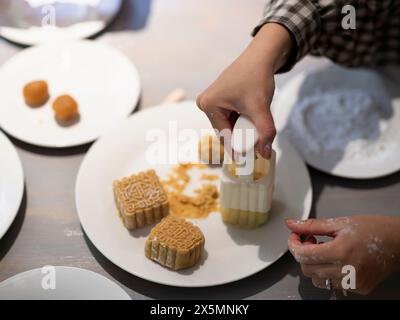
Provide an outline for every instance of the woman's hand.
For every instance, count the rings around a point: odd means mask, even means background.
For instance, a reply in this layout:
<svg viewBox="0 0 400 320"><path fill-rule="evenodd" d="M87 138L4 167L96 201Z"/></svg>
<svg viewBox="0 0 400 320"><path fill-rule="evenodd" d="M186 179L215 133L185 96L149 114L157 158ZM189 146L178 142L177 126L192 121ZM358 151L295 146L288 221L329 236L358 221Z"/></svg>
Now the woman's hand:
<svg viewBox="0 0 400 320"><path fill-rule="evenodd" d="M342 267L346 265L354 266L356 273L356 289L351 291L361 294L368 294L380 283L391 274L400 270L400 217L376 216L355 216L332 219L311 219L303 221L286 220L287 225L292 232L288 242L289 248L296 260L300 263L304 275L311 278L315 286L326 289L326 280L331 279L334 288L341 288L342 272ZM332 237L332 240L321 244L316 243L315 235ZM303 243L300 239L300 235L308 237Z"/></svg>
<svg viewBox="0 0 400 320"><path fill-rule="evenodd" d="M259 136L257 151L266 158L271 158L271 146L276 134L274 123L270 110L270 106L275 89L274 76L275 72L284 64L291 49L291 37L288 31L279 24L270 23L263 26L246 50L219 76L217 80L202 93L197 99L197 106L205 112L214 128L220 132L225 129L232 130L233 124L239 114L247 115L253 122L257 129Z"/></svg>

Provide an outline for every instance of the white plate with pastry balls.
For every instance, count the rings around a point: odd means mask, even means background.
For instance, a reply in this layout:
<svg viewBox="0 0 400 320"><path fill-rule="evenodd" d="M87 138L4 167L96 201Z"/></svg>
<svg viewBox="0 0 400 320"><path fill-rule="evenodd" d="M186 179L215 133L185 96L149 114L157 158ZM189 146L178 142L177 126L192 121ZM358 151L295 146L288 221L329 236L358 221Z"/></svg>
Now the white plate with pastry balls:
<svg viewBox="0 0 400 320"><path fill-rule="evenodd" d="M118 214L113 195L112 181L149 169L154 169L161 180L165 179L167 174L176 163L190 161L198 157L197 153L198 141L202 132L212 132L212 128L207 118L196 106L194 101L162 105L139 112L99 139L91 148L84 159L78 174L76 185L76 205L81 224L90 240L105 257L124 270L138 277L161 284L183 287L201 287L219 285L239 280L254 274L274 263L288 250L287 242L290 232L285 226L285 218L305 219L309 216L312 199L312 189L310 179L305 164L288 142L278 137L275 146L277 154L276 183L272 211L269 222L257 229L245 230L229 227L223 223L219 212L214 212L203 219L189 219L202 230L205 238L205 248L198 264L191 268L176 272L166 268L146 258L144 252L145 242L153 225L129 232L124 226ZM188 188L200 188L201 181L193 175ZM206 174L221 175L221 168L206 168Z"/></svg>
<svg viewBox="0 0 400 320"><path fill-rule="evenodd" d="M43 147L59 148L76 146L91 142L109 130L119 122L128 116L136 108L140 94L140 82L138 73L135 67L127 57L118 51L108 46L94 41L85 40L74 42L46 44L21 51L6 62L0 69L0 127L5 131L16 138L27 143ZM56 120L53 105L56 98L63 95L70 95L78 105L78 115L73 122L60 123ZM26 84L38 80L47 82L49 98L43 105L33 108L27 105L23 92Z"/></svg>
<svg viewBox="0 0 400 320"><path fill-rule="evenodd" d="M6 136L0 131L0 240L7 231L17 215L22 199L24 191L24 177L22 165L18 155L14 147Z"/></svg>
<svg viewBox="0 0 400 320"><path fill-rule="evenodd" d="M56 41L67 41L83 39L96 35L107 27L117 15L121 8L122 4L122 0L15 0L2 0L0 3L0 35L10 41L24 45L36 45Z"/></svg>
<svg viewBox="0 0 400 320"><path fill-rule="evenodd" d="M0 300L131 300L128 294L114 282L107 278L101 275L91 271L79 268L60 266L43 266L45 267L30 270L16 275L0 283Z"/></svg>
<svg viewBox="0 0 400 320"><path fill-rule="evenodd" d="M354 179L369 179L382 177L400 171L400 99L398 95L400 84L382 73L366 69L349 69L336 66L329 66L314 72L301 73L290 80L278 93L272 109L277 130L285 135L303 158L309 165L322 171L335 176Z"/></svg>

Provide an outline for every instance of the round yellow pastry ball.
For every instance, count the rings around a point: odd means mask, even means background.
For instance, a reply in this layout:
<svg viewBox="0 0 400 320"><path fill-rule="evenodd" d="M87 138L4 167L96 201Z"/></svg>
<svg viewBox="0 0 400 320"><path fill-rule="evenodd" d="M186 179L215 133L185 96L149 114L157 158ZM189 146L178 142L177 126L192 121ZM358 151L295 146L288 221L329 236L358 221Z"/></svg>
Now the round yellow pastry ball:
<svg viewBox="0 0 400 320"><path fill-rule="evenodd" d="M75 119L79 116L78 105L78 104L75 99L68 95L61 95L54 101L53 106L53 111L54 109L56 119L61 122L67 122L71 121Z"/></svg>
<svg viewBox="0 0 400 320"><path fill-rule="evenodd" d="M29 106L34 108L39 107L43 105L48 101L49 97L49 93L47 81L39 80L38 81L34 81L30 82L24 86L23 90L23 94L25 101L25 103Z"/></svg>

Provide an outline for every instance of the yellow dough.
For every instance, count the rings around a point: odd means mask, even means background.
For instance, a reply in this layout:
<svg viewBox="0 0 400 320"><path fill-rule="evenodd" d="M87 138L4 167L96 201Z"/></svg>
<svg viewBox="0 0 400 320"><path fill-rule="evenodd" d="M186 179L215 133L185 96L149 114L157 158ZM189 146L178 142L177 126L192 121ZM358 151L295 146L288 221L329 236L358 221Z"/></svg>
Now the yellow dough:
<svg viewBox="0 0 400 320"><path fill-rule="evenodd" d="M42 106L48 101L49 97L49 93L47 81L39 80L38 81L34 81L30 82L24 86L23 90L23 94L25 102L27 105L34 108Z"/></svg>
<svg viewBox="0 0 400 320"><path fill-rule="evenodd" d="M220 210L222 216L223 222L234 225L244 229L253 229L258 227L262 225L267 222L269 216L269 212L257 212L226 208L221 207Z"/></svg>
<svg viewBox="0 0 400 320"><path fill-rule="evenodd" d="M217 166L222 164L224 159L224 146L220 142L217 136L213 135L204 135L199 142L198 149L200 161L206 164Z"/></svg>
<svg viewBox="0 0 400 320"><path fill-rule="evenodd" d="M63 95L59 97L54 101L53 105L53 109L55 113L55 116L57 120L63 123L71 121L75 119L79 116L78 107L78 105L74 98L68 95Z"/></svg>

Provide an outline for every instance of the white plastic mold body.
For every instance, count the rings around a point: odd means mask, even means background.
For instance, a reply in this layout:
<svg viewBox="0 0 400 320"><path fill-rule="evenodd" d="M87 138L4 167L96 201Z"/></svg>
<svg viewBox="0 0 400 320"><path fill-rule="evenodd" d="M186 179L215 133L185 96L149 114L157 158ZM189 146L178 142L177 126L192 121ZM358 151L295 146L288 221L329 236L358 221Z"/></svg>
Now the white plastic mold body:
<svg viewBox="0 0 400 320"><path fill-rule="evenodd" d="M244 228L255 228L266 222L272 206L275 176L276 154L274 150L270 160L259 158L256 159L254 165L254 172L251 179L242 179L235 174L235 168L233 164L224 163L220 191L220 204L222 217L223 221Z"/></svg>

